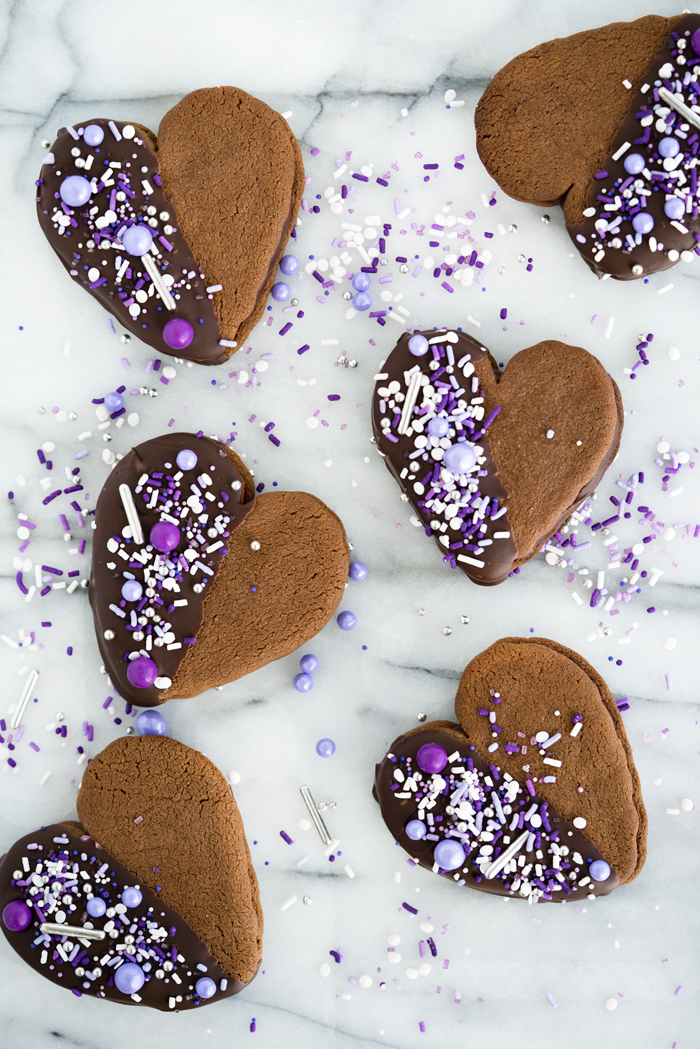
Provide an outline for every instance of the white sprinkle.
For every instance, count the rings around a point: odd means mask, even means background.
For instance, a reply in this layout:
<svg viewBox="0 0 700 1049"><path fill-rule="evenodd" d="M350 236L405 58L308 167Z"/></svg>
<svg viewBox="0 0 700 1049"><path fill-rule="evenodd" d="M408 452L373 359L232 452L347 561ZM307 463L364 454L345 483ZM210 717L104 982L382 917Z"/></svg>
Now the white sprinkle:
<svg viewBox="0 0 700 1049"><path fill-rule="evenodd" d="M680 811L679 809L671 808L667 808L666 810L666 814L671 815L678 815Z"/></svg>
<svg viewBox="0 0 700 1049"><path fill-rule="evenodd" d="M618 1001L613 998L609 998L605 1003L605 1007L607 1011L614 1011L617 1007Z"/></svg>
<svg viewBox="0 0 700 1049"><path fill-rule="evenodd" d="M319 972L320 976L324 978L328 977L331 971L330 965L327 963L323 963L320 967Z"/></svg>
<svg viewBox="0 0 700 1049"><path fill-rule="evenodd" d="M223 339L221 339L218 344L225 347L234 348L237 346L237 342Z"/></svg>
<svg viewBox="0 0 700 1049"><path fill-rule="evenodd" d="M570 733L570 736L575 737L578 735L581 730L583 723L584 722L580 721L575 724Z"/></svg>
<svg viewBox="0 0 700 1049"><path fill-rule="evenodd" d="M629 90L632 88L632 84L627 78L622 81L624 87ZM618 151L613 157L614 160L618 159L618 156L621 155ZM629 147L629 143L625 143L627 149Z"/></svg>
<svg viewBox="0 0 700 1049"><path fill-rule="evenodd" d="M463 554L457 554L457 560L466 563L473 565L477 567L484 567L485 562L481 561Z"/></svg>
<svg viewBox="0 0 700 1049"><path fill-rule="evenodd" d="M612 333L615 319L614 316L608 317L606 328L604 334L604 339L609 339Z"/></svg>
<svg viewBox="0 0 700 1049"><path fill-rule="evenodd" d="M559 760L546 757L543 760L543 764L544 764L556 767L561 767L563 763Z"/></svg>
<svg viewBox="0 0 700 1049"><path fill-rule="evenodd" d="M122 137L114 122L115 121L110 120L108 125L114 136L117 142L121 141Z"/></svg>
<svg viewBox="0 0 700 1049"><path fill-rule="evenodd" d="M165 284L161 273L152 257L148 254L144 254L141 258L143 264L151 278L155 287L157 293L168 310L172 311L176 309L176 304L168 288Z"/></svg>
<svg viewBox="0 0 700 1049"><path fill-rule="evenodd" d="M546 433L546 434L547 439L551 439L555 436L555 431L551 429L549 429Z"/></svg>
<svg viewBox="0 0 700 1049"><path fill-rule="evenodd" d="M681 802L681 808L685 811L692 811L694 807L694 804L692 800L688 798L684 798Z"/></svg>
<svg viewBox="0 0 700 1049"><path fill-rule="evenodd" d="M39 785L41 786L45 785L48 781L52 774L51 771L46 771L39 781Z"/></svg>
<svg viewBox="0 0 700 1049"><path fill-rule="evenodd" d="M355 874L351 867L347 864L346 864L344 868L345 872L350 879L354 878Z"/></svg>
<svg viewBox="0 0 700 1049"><path fill-rule="evenodd" d="M587 821L582 817L576 817L573 821L573 826L577 829L584 829L587 825Z"/></svg>
<svg viewBox="0 0 700 1049"><path fill-rule="evenodd" d="M142 526L133 501L133 497L130 489L127 484L123 483L119 487L119 492L128 523L131 529L132 538L136 545L142 545L144 541Z"/></svg>
<svg viewBox="0 0 700 1049"><path fill-rule="evenodd" d="M478 321L468 314L466 319L476 327L479 328L481 327L481 322Z"/></svg>
<svg viewBox="0 0 700 1049"><path fill-rule="evenodd" d="M684 487L680 486L673 489L669 492L669 498L672 498L682 493Z"/></svg>
<svg viewBox="0 0 700 1049"><path fill-rule="evenodd" d="M217 292L222 290L223 286L220 284L216 284L206 288L206 293L212 293Z"/></svg>
<svg viewBox="0 0 700 1049"><path fill-rule="evenodd" d="M614 161L618 160L630 147L630 142L625 142L616 152L612 157ZM632 86L626 81L622 82L627 86Z"/></svg>
<svg viewBox="0 0 700 1049"><path fill-rule="evenodd" d="M571 596L574 601L577 605L582 605L583 603L582 599L581 598L577 592L573 591L572 590L571 595Z"/></svg>
<svg viewBox="0 0 700 1049"><path fill-rule="evenodd" d="M663 294L667 292L673 288L673 283L669 282L657 290L657 294Z"/></svg>
<svg viewBox="0 0 700 1049"><path fill-rule="evenodd" d="M297 895L292 895L280 906L280 910L284 911L293 905L297 900Z"/></svg>

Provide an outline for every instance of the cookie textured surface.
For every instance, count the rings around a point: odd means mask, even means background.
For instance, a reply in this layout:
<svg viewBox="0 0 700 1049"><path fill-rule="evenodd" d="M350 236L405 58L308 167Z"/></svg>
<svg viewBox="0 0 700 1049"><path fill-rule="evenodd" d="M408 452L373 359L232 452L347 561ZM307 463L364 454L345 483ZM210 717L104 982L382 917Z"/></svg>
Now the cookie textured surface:
<svg viewBox="0 0 700 1049"><path fill-rule="evenodd" d="M385 821L396 841L421 865L464 886L499 895L560 902L595 898L635 879L645 861L647 821L639 781L619 711L603 679L578 653L547 639L504 638L470 661L462 676L454 707L460 723L434 722L400 736L377 768L374 791Z"/></svg>
<svg viewBox="0 0 700 1049"><path fill-rule="evenodd" d="M100 301L125 328L159 351L206 364L220 364L240 347L262 315L275 272L295 223L305 179L300 149L284 118L258 99L235 87L202 88L184 97L162 119L158 137L142 125L98 117L61 130L43 164L37 186L37 213L44 233L70 275Z"/></svg>
<svg viewBox="0 0 700 1049"><path fill-rule="evenodd" d="M499 584L516 568L530 560L583 499L592 493L619 449L623 420L622 402L617 386L597 359L583 349L548 340L517 353L502 372L490 352L464 332L443 330L403 335L385 363L373 395L372 422L378 450L412 506L427 536L433 536L446 563L465 572L477 584Z"/></svg>
<svg viewBox="0 0 700 1049"><path fill-rule="evenodd" d="M226 780L205 756L165 736L146 736L118 739L97 755L86 769L77 802L80 823L65 821L25 836L12 847L0 865L0 908L3 930L10 944L38 972L76 994L166 1010L188 1009L238 993L255 977L261 959L263 924L258 887L238 809Z"/></svg>
<svg viewBox="0 0 700 1049"><path fill-rule="evenodd" d="M343 525L337 516L312 494L277 491L256 496L252 476L233 450L200 434L176 433L157 438L135 447L112 471L97 501L90 594L98 644L108 674L119 694L141 706L152 706L172 698L186 698L239 678L291 652L315 635L328 621L342 598L349 565L349 553Z"/></svg>
<svg viewBox="0 0 700 1049"><path fill-rule="evenodd" d="M628 281L673 266L679 259L692 260L699 230L696 170L700 116L694 109L700 68L700 15L691 14L669 19L650 15L632 22L622 22L548 42L512 59L490 82L476 110L477 149L484 165L503 190L516 199L543 206L562 205L570 237L588 264L599 276L608 275Z"/></svg>

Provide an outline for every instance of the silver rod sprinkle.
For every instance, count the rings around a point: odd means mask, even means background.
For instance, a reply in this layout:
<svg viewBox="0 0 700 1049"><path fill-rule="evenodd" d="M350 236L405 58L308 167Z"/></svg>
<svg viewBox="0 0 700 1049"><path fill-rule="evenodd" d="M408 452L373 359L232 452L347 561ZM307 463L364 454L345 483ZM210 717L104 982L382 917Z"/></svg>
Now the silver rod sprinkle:
<svg viewBox="0 0 700 1049"><path fill-rule="evenodd" d="M484 877L488 880L493 879L515 855L521 848L529 836L530 831L524 831L497 859L485 870Z"/></svg>
<svg viewBox="0 0 700 1049"><path fill-rule="evenodd" d="M127 484L123 483L119 486L119 492L127 519L131 529L133 541L138 545L144 544L144 537L142 527L135 506L130 488Z"/></svg>
<svg viewBox="0 0 700 1049"><path fill-rule="evenodd" d="M157 292L167 309L171 311L176 310L176 303L169 291L162 278L162 275L158 269L156 264L150 255L146 254L141 256L141 260L148 272L155 286Z"/></svg>
<svg viewBox="0 0 700 1049"><path fill-rule="evenodd" d="M409 386L406 395L402 415L399 423L398 430L399 435L405 434L410 425L410 418L417 399L421 384L422 374L419 369L411 378Z"/></svg>
<svg viewBox="0 0 700 1049"><path fill-rule="evenodd" d="M682 102L677 99L668 89L662 86L658 90L659 97L664 101L696 128L700 129L700 114L696 113Z"/></svg>
<svg viewBox="0 0 700 1049"><path fill-rule="evenodd" d="M36 670L30 670L28 677L16 708L12 715L10 722L10 727L14 729L18 728L27 705L39 677L39 672Z"/></svg>
<svg viewBox="0 0 700 1049"><path fill-rule="evenodd" d="M325 845L330 845L333 840L330 835L321 816L308 786L302 784L300 791L304 800L310 815L322 840Z"/></svg>
<svg viewBox="0 0 700 1049"><path fill-rule="evenodd" d="M74 926L56 923L42 923L40 926L40 932L48 935L69 936L79 939L93 940L100 941L105 939L106 935L105 931L100 929L90 929L80 926Z"/></svg>

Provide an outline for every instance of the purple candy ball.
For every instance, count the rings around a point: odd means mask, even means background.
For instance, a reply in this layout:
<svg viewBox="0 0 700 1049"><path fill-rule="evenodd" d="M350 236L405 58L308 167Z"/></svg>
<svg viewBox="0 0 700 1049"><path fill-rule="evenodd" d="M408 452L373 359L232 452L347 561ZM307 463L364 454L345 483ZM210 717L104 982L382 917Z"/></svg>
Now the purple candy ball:
<svg viewBox="0 0 700 1049"><path fill-rule="evenodd" d="M179 350L187 347L192 343L194 336L194 330L192 325L186 320L182 318L173 318L166 323L163 329L163 338L165 342L170 348Z"/></svg>
<svg viewBox="0 0 700 1049"><path fill-rule="evenodd" d="M100 896L93 896L87 901L86 910L91 917L99 918L105 914L107 907L105 902Z"/></svg>
<svg viewBox="0 0 700 1049"><path fill-rule="evenodd" d="M143 587L141 583L134 579L135 580L126 580L122 586L121 593L123 598L127 601L133 602L137 601L141 598L143 591Z"/></svg>
<svg viewBox="0 0 700 1049"><path fill-rule="evenodd" d="M308 693L314 688L314 680L310 673L299 673L294 677L293 682L294 688L301 693Z"/></svg>
<svg viewBox="0 0 700 1049"><path fill-rule="evenodd" d="M429 341L422 335L418 334L413 336L409 339L408 346L410 353L415 356L423 356L429 351Z"/></svg>
<svg viewBox="0 0 700 1049"><path fill-rule="evenodd" d="M603 860L597 860L590 864L589 873L593 881L602 882L607 880L611 874L611 869L607 862Z"/></svg>
<svg viewBox="0 0 700 1049"><path fill-rule="evenodd" d="M673 158L680 152L680 145L677 139L671 136L666 136L659 141L658 148L660 155L665 158Z"/></svg>
<svg viewBox="0 0 700 1049"><path fill-rule="evenodd" d="M696 54L696 55L700 55L700 29L698 29L691 35L690 39L691 45Z"/></svg>
<svg viewBox="0 0 700 1049"><path fill-rule="evenodd" d="M318 741L315 748L318 755L324 758L327 758L331 756L335 753L336 747L334 741L329 738L323 738Z"/></svg>
<svg viewBox="0 0 700 1049"><path fill-rule="evenodd" d="M646 164L644 157L638 153L631 153L626 156L623 165L627 174L636 175L642 172Z"/></svg>
<svg viewBox="0 0 700 1049"><path fill-rule="evenodd" d="M273 286L271 290L272 297L277 301L285 301L289 299L291 295L291 290L288 284L284 282L276 282Z"/></svg>
<svg viewBox="0 0 700 1049"><path fill-rule="evenodd" d="M636 214L632 220L632 224L635 231L643 235L649 234L654 227L654 220L650 213L641 212Z"/></svg>
<svg viewBox="0 0 700 1049"><path fill-rule="evenodd" d="M677 221L683 218L685 214L685 206L684 201L679 198L674 196L669 199L665 202L664 209L665 214L669 219Z"/></svg>
<svg viewBox="0 0 700 1049"><path fill-rule="evenodd" d="M412 840L420 840L425 837L427 830L425 823L419 819L415 819L408 822L405 828L407 836Z"/></svg>
<svg viewBox="0 0 700 1049"><path fill-rule="evenodd" d="M354 629L357 623L357 617L350 611L342 611L337 617L337 625L343 630L348 631Z"/></svg>
<svg viewBox="0 0 700 1049"><path fill-rule="evenodd" d="M133 887L125 887L121 895L121 902L128 908L136 908L142 901L143 897L141 891L135 886Z"/></svg>
<svg viewBox="0 0 700 1049"><path fill-rule="evenodd" d="M362 581L368 576L368 568L363 562L355 561L350 564L349 573L350 578L355 581Z"/></svg>
<svg viewBox="0 0 700 1049"><path fill-rule="evenodd" d="M363 312L369 309L372 304L372 298L365 292L357 292L352 299L353 305L356 310Z"/></svg>
<svg viewBox="0 0 700 1049"><path fill-rule="evenodd" d="M4 926L11 932L17 932L25 930L30 924L32 919L32 911L24 900L16 899L7 903L2 912L2 918Z"/></svg>
<svg viewBox="0 0 700 1049"><path fill-rule="evenodd" d="M418 751L416 757L416 761L421 771L431 774L436 774L441 772L447 764L448 755L446 751L441 745L434 743L429 743L422 746Z"/></svg>
<svg viewBox="0 0 700 1049"><path fill-rule="evenodd" d="M477 456L472 446L465 443L455 443L445 450L443 460L445 467L453 473L458 474L466 474L475 467Z"/></svg>
<svg viewBox="0 0 700 1049"><path fill-rule="evenodd" d="M95 124L91 124L84 128L83 138L85 143L90 146L97 146L101 144L104 139L104 129L99 125Z"/></svg>
<svg viewBox="0 0 700 1049"><path fill-rule="evenodd" d="M181 533L178 526L169 521L158 521L151 529L149 537L149 541L154 548L163 553L169 553L177 547L181 538Z"/></svg>
<svg viewBox="0 0 700 1049"><path fill-rule="evenodd" d="M105 395L104 402L105 407L111 412L120 410L124 404L124 400L122 395L115 391L116 392L111 392Z"/></svg>
<svg viewBox="0 0 700 1049"><path fill-rule="evenodd" d="M288 275L296 274L300 268L299 261L296 256L290 254L283 257L280 262L279 267L283 274Z"/></svg>
<svg viewBox="0 0 700 1049"><path fill-rule="evenodd" d="M300 660L300 667L304 674L311 675L318 671L320 666L320 662L316 656L310 653L304 655Z"/></svg>
<svg viewBox="0 0 700 1049"><path fill-rule="evenodd" d="M449 432L449 424L445 418L439 417L433 417L428 424L428 432L433 436L439 438L443 437Z"/></svg>
<svg viewBox="0 0 700 1049"><path fill-rule="evenodd" d="M148 227L142 224L135 224L124 231L122 238L122 243L125 251L132 256L140 257L146 254L150 250L153 240L153 235Z"/></svg>
<svg viewBox="0 0 700 1049"><path fill-rule="evenodd" d="M73 175L64 179L59 188L59 192L62 200L70 207L81 207L89 201L91 196L91 187L89 182L81 176Z"/></svg>
<svg viewBox="0 0 700 1049"><path fill-rule="evenodd" d="M137 716L135 724L136 729L139 735L167 735L167 723L163 715L153 709L149 709L142 712Z"/></svg>
<svg viewBox="0 0 700 1049"><path fill-rule="evenodd" d="M371 279L369 275L361 271L354 275L352 282L352 286L356 292L366 292L371 285Z"/></svg>
<svg viewBox="0 0 700 1049"><path fill-rule="evenodd" d="M209 977L202 977L195 983L195 991L200 998L207 999L212 997L216 993L217 987L216 982Z"/></svg>
<svg viewBox="0 0 700 1049"><path fill-rule="evenodd" d="M145 980L144 970L137 963L127 962L117 968L114 975L114 982L116 986L122 993L130 995L137 992L143 987Z"/></svg>
<svg viewBox="0 0 700 1049"><path fill-rule="evenodd" d="M131 685L137 688L147 688L151 686L158 676L158 669L156 663L148 657L140 656L128 662L127 669L127 677Z"/></svg>
<svg viewBox="0 0 700 1049"><path fill-rule="evenodd" d="M178 454L176 458L176 464L180 470L187 471L195 468L198 462L198 458L195 452L190 449L183 449Z"/></svg>
<svg viewBox="0 0 700 1049"><path fill-rule="evenodd" d="M445 839L437 844L434 850L434 859L443 870L451 871L457 869L465 862L466 856L463 846L456 839Z"/></svg>

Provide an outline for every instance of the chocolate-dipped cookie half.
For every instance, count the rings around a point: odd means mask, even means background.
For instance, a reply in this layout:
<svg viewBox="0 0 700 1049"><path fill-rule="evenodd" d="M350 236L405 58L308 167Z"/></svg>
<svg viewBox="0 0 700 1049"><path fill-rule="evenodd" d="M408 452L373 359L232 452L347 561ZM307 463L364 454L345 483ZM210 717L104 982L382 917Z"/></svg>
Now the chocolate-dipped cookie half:
<svg viewBox="0 0 700 1049"><path fill-rule="evenodd" d="M402 335L377 376L372 405L372 426L378 450L414 510L413 522L435 540L446 564L464 571L476 584L495 585L536 555L550 536L594 489L617 454L624 419L619 389L597 359L584 349L549 340L517 353L502 372L488 350L462 331L442 329Z"/></svg>

